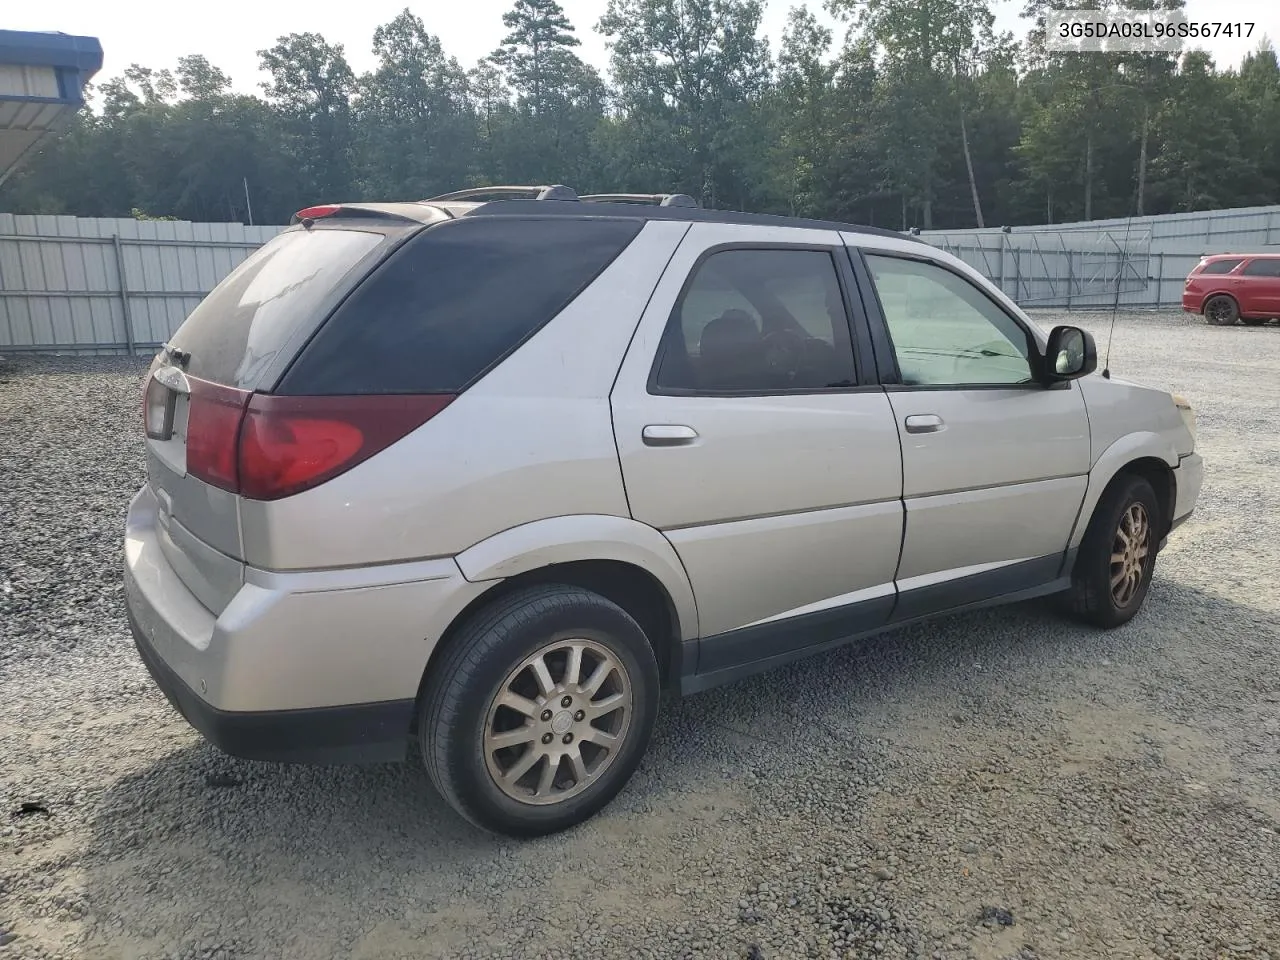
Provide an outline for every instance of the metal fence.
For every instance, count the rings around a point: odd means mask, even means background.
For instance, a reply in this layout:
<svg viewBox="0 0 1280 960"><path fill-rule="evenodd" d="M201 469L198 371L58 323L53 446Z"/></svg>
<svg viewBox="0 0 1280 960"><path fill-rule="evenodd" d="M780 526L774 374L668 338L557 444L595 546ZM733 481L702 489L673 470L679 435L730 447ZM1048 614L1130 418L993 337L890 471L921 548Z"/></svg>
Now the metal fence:
<svg viewBox="0 0 1280 960"><path fill-rule="evenodd" d="M961 258L988 277L1024 307L1099 309L1117 305L1129 308L1180 307L1183 280L1203 255L1212 253L1251 252L1280 249L1280 206L1271 206L1053 225L959 231L927 231L920 238Z"/></svg>
<svg viewBox="0 0 1280 960"><path fill-rule="evenodd" d="M205 294L251 252L283 228L275 226L250 228L239 224L150 221L0 214L0 352L121 353L153 350L171 334Z"/></svg>
<svg viewBox="0 0 1280 960"><path fill-rule="evenodd" d="M206 293L252 251L284 228L277 226L247 227L239 224L148 221L0 214L0 353L27 352L111 353L150 352L167 339ZM1280 206L1044 226L925 232L921 238L964 259L1026 307L1104 309L1117 302L1127 308L1178 307L1183 280L1200 256L1209 253L1280 249Z"/></svg>

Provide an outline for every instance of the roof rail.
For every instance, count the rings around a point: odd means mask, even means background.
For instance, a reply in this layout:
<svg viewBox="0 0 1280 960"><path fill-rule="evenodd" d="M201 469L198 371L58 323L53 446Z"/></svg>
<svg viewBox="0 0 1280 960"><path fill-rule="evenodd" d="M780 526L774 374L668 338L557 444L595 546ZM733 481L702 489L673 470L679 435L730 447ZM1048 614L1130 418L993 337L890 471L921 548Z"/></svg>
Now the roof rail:
<svg viewBox="0 0 1280 960"><path fill-rule="evenodd" d="M583 201L598 202L619 202L653 204L670 207L686 207L695 208L699 206L694 198L685 194L619 194L604 194L584 195L578 198Z"/></svg>
<svg viewBox="0 0 1280 960"><path fill-rule="evenodd" d="M452 201L476 200L488 197L497 198L521 198L543 200L562 200L575 201L579 199L573 188L558 184L552 185L492 186L470 188L450 192L420 201L425 203Z"/></svg>

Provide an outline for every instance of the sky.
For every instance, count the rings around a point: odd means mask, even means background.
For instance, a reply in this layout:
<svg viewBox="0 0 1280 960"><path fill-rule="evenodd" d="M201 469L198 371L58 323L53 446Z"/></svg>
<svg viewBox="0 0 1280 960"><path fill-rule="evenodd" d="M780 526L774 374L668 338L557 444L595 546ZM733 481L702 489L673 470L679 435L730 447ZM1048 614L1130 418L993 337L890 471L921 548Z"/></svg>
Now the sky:
<svg viewBox="0 0 1280 960"><path fill-rule="evenodd" d="M179 56L200 52L231 76L233 87L242 92L258 92L257 50L271 46L277 37L290 32L316 32L343 47L356 73L370 69L375 61L370 49L373 30L408 7L440 38L446 51L468 67L494 50L505 33L501 18L511 0L361 0L355 3L318 3L313 0L233 0L177 5L170 0L59 0L58 4L10 3L0 18L0 29L57 31L98 37L105 50L104 70L94 79L101 83L135 62L156 68L172 67ZM1187 0L1187 16L1194 20L1254 21L1257 25L1250 40L1221 39L1204 43L1220 68L1236 66L1264 34L1280 46L1280 0ZM592 29L607 5L605 0L561 0L561 4L579 34L583 59L604 70L609 62L605 40ZM763 29L775 52L791 6L806 5L822 20L834 28L838 42L845 30L824 12L821 0L767 0ZM997 26L1023 36L1030 25L1018 17L1023 0L996 0Z"/></svg>

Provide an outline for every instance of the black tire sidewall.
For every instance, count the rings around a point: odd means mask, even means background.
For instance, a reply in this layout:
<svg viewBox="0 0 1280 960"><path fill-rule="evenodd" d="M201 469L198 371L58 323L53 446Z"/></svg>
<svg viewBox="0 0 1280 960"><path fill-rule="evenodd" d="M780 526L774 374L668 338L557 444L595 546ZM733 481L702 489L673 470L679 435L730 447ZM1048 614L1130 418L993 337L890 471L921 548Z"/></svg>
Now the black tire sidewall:
<svg viewBox="0 0 1280 960"><path fill-rule="evenodd" d="M1097 613L1106 626L1117 626L1128 621L1141 610L1150 587L1161 534L1161 519L1158 500L1149 482L1140 477L1130 476L1108 492L1082 545L1081 563L1087 588L1094 592ZM1110 584L1112 547L1121 518L1134 502L1141 502L1147 512L1150 528L1148 553L1145 559L1142 577L1137 590L1128 604L1119 607L1114 600Z"/></svg>
<svg viewBox="0 0 1280 960"><path fill-rule="evenodd" d="M451 793L461 813L487 830L517 836L537 836L562 830L591 817L614 798L634 773L645 753L657 714L660 689L659 673L652 647L637 622L613 602L579 587L532 587L524 605L517 601L508 614L457 640L471 648L473 668L465 667L437 686L434 695L453 699L452 710L439 711L452 719L425 727L435 710L422 710L424 725L419 737L429 768L434 754L437 765L432 777L448 778L447 798ZM581 637L606 645L625 666L633 689L633 711L624 745L601 779L579 794L560 803L543 806L521 803L503 794L489 775L482 746L489 706L501 683L518 663L548 642Z"/></svg>
<svg viewBox="0 0 1280 960"><path fill-rule="evenodd" d="M1211 324L1216 325L1234 325L1239 318L1239 311L1238 306L1233 299L1224 295L1219 295L1210 298L1205 305L1205 315ZM1231 316L1225 320L1219 320L1215 319L1211 316L1209 311L1211 306L1218 301L1225 301L1231 305Z"/></svg>

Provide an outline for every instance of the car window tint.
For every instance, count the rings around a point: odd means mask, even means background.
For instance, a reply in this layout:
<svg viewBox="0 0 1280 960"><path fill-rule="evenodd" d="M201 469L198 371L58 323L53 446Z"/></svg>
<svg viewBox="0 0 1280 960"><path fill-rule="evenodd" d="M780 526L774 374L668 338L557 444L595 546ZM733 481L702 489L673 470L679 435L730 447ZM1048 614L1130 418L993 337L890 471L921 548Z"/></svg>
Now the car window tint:
<svg viewBox="0 0 1280 960"><path fill-rule="evenodd" d="M905 385L964 385L1019 384L1033 380L1027 332L971 283L941 267L924 262L875 255L867 256Z"/></svg>
<svg viewBox="0 0 1280 960"><path fill-rule="evenodd" d="M1245 275L1269 277L1280 277L1280 258L1258 258L1250 261L1241 272Z"/></svg>
<svg viewBox="0 0 1280 960"><path fill-rule="evenodd" d="M855 383L854 362L847 317L834 262L829 251L744 249L716 252L699 265L672 313L655 381L657 388L713 392L778 392L849 387Z"/></svg>
<svg viewBox="0 0 1280 960"><path fill-rule="evenodd" d="M1240 259L1229 259L1225 260L1212 261L1205 264L1201 271L1202 274L1226 274L1230 272L1243 261Z"/></svg>
<svg viewBox="0 0 1280 960"><path fill-rule="evenodd" d="M280 392L300 395L451 393L465 388L565 308L639 234L643 220L548 218L536 219L486 218L445 223L422 232L389 257L349 297L321 329L286 376Z"/></svg>

